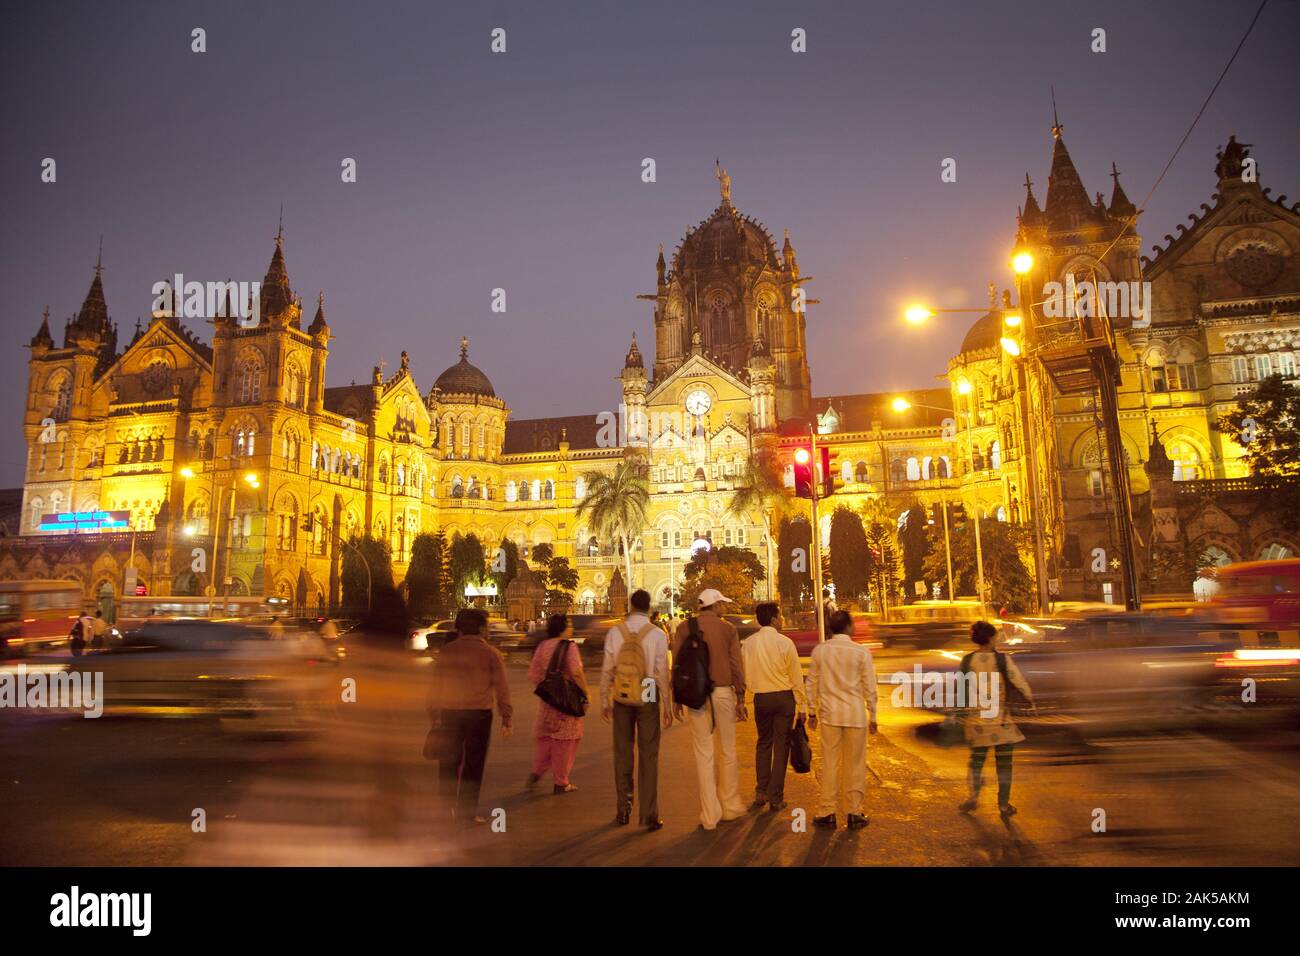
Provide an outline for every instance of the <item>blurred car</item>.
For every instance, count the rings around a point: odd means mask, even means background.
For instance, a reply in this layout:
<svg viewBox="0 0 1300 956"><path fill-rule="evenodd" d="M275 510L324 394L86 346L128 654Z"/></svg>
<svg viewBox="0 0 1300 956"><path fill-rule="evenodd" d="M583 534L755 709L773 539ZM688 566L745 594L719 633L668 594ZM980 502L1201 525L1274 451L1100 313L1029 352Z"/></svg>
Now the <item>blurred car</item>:
<svg viewBox="0 0 1300 956"><path fill-rule="evenodd" d="M889 621L877 623L875 633L883 646L941 647L956 638L963 638L970 634L970 625L981 618L981 610L977 601L957 600L951 602L943 601L921 601L889 609Z"/></svg>
<svg viewBox="0 0 1300 956"><path fill-rule="evenodd" d="M722 615L723 619L729 622L736 628L739 639L743 641L762 627L753 614L728 613Z"/></svg>
<svg viewBox="0 0 1300 956"><path fill-rule="evenodd" d="M802 623L797 629L789 625L784 632L795 644L799 656L807 658L821 641L815 618L812 618L811 623ZM852 640L856 643L874 646L880 645L873 639L871 623L865 614L853 614L854 630ZM828 632L827 639L831 636ZM811 618L812 614L806 615Z"/></svg>
<svg viewBox="0 0 1300 956"><path fill-rule="evenodd" d="M454 632L454 619L442 619L430 625L413 629L409 632L406 644L408 650L420 654L439 649L449 638Z"/></svg>
<svg viewBox="0 0 1300 956"><path fill-rule="evenodd" d="M1231 643L1203 630L1205 623L1194 617L1119 612L1072 618L1037 618L1004 627L996 649L1012 656L1031 687L1041 721L1069 723L1090 733L1121 732L1166 729L1206 719L1215 706L1218 680L1215 661L1232 647ZM881 682L910 681L918 665L924 675L955 672L974 645L967 639L955 639L944 647L920 650L914 660L891 659L898 676L881 674ZM1022 718L1023 710L1013 698L1013 711Z"/></svg>
<svg viewBox="0 0 1300 956"><path fill-rule="evenodd" d="M148 623L125 633L120 644L90 659L78 659L72 666L104 673L104 715L171 718L216 717L229 730L269 733L301 732L317 729L321 712L334 685L326 666L338 663L337 649L313 634L293 634L277 640L266 631L243 623L191 619Z"/></svg>
<svg viewBox="0 0 1300 956"><path fill-rule="evenodd" d="M578 645L580 653L586 662L594 662L603 658L605 639L610 629L626 618L621 616L598 614L573 614L569 618L574 640Z"/></svg>

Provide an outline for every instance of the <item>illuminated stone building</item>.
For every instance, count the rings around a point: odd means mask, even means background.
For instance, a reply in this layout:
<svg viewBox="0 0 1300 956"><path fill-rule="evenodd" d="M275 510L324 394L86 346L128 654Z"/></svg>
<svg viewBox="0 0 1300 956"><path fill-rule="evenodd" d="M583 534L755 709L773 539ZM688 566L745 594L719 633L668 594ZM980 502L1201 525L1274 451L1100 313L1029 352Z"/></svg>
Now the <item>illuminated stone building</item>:
<svg viewBox="0 0 1300 956"><path fill-rule="evenodd" d="M276 594L308 606L337 602L342 552L352 534L368 534L388 543L400 582L420 531L476 534L490 553L505 538L524 549L547 542L579 570L578 605L601 605L622 558L575 516L588 472L613 470L626 454L644 455L652 490L646 528L634 546L632 587L645 586L663 607L698 539L766 552L762 516L731 517L726 508L755 447L780 445L779 426L793 416L811 416L835 459L836 492L822 518L825 537L834 506L958 502L989 520L1043 521L1047 572L1065 598L1113 598L1116 573L1088 570L1093 548L1115 551L1114 518L1092 398L1049 395L1044 376L1026 376L1000 346L1003 317L997 294L948 365L949 387L904 393L914 408L897 414L887 394L814 395L807 358L805 285L788 232L779 253L769 231L732 205L729 178L718 168L722 202L686 235L669 262L659 250L652 303L655 341L645 356L633 335L607 409L560 418L516 419L461 340L459 359L423 388L405 353L391 375L379 366L364 384L326 386L332 332L321 296L306 328L278 235L252 324L239 320L231 300L205 345L170 310L158 309L120 351L98 267L83 305L57 345L46 316L32 341L25 431L28 447L20 538L0 539L0 577L74 577L93 595L122 592L128 563L151 592ZM1114 316L1121 367L1120 418L1143 554L1158 540L1233 560L1294 550L1298 543L1278 532L1246 485L1240 447L1210 427L1241 392L1269 370L1293 376L1300 343L1300 216L1242 175L1247 149L1233 141L1222 152L1213 200L1150 261L1140 260L1133 208L1116 179L1110 201L1089 199L1057 128L1044 207L1028 185L1016 241L1036 254L1035 286L1068 276L1151 282L1150 317ZM130 529L72 534L39 530L45 514L128 511ZM1039 502L1030 493L1033 468L1042 488Z"/></svg>

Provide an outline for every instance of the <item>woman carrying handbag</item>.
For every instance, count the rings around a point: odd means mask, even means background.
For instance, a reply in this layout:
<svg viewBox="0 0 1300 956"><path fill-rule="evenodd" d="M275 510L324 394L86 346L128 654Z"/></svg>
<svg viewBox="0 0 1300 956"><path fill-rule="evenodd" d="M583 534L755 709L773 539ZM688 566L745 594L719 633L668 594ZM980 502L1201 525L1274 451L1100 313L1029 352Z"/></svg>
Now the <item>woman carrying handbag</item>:
<svg viewBox="0 0 1300 956"><path fill-rule="evenodd" d="M539 645L530 664L529 675L539 699L538 710L534 726L535 750L533 769L526 781L527 788L532 791L548 768L553 774L555 794L572 792L579 789L568 780L583 732L583 722L588 700L588 689L579 653L566 615L557 613L547 620L548 638Z"/></svg>

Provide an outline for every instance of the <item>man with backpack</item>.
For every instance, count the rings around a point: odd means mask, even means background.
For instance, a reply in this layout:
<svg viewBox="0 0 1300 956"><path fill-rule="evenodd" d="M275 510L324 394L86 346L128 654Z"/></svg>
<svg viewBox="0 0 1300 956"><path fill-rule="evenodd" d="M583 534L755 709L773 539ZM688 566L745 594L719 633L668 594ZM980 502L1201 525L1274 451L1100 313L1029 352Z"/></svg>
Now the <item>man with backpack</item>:
<svg viewBox="0 0 1300 956"><path fill-rule="evenodd" d="M732 602L715 589L705 589L698 595L699 614L678 626L673 646L673 690L675 710L679 718L685 712L692 734L701 799L701 828L714 830L719 821L732 821L745 815L746 807L740 795L735 736L737 720L745 720L745 678L737 630L718 613L721 604ZM715 780L715 734L720 746L720 770Z"/></svg>
<svg viewBox="0 0 1300 956"><path fill-rule="evenodd" d="M613 723L614 765L616 792L616 824L625 826L630 822L633 802L633 766L639 749L640 821L652 832L664 827L658 813L657 794L658 758L661 724L665 730L672 722L671 693L668 675L668 643L666 634L649 620L650 596L646 590L637 590L630 597L631 610L626 619L610 629L605 638L600 687L603 720Z"/></svg>
<svg viewBox="0 0 1300 956"><path fill-rule="evenodd" d="M958 808L967 814L976 808L982 783L982 772L990 747L994 749L1000 814L1005 821L1017 812L1009 800L1012 782L1013 751L1015 744L1025 739L1012 718L1008 700L1012 687L1036 713L1030 686L1011 657L996 650L993 644L996 628L986 620L972 623L970 638L978 647L962 659L959 670L964 677L974 672L977 680L992 685L994 707L987 710L967 707L964 725L966 739L970 747L968 774L969 796Z"/></svg>
<svg viewBox="0 0 1300 956"><path fill-rule="evenodd" d="M835 829L837 804L842 800L846 804L848 829L859 829L869 825L869 818L862 812L866 783L866 750L868 733L876 733L877 692L875 672L870 650L852 640L854 624L848 611L837 610L829 617L831 636L812 650L808 681L809 726L815 729L820 725L822 760L820 807L812 822L816 827Z"/></svg>

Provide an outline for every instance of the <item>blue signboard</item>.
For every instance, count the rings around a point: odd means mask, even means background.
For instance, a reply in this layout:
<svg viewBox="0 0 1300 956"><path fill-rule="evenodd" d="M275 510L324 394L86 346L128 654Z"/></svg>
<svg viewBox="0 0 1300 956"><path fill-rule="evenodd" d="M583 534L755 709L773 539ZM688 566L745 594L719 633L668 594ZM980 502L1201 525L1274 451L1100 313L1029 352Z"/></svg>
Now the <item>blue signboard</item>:
<svg viewBox="0 0 1300 956"><path fill-rule="evenodd" d="M130 511L90 511L88 512L69 512L43 515L38 526L38 531L49 531L66 532L108 530L130 528Z"/></svg>

